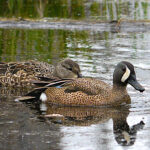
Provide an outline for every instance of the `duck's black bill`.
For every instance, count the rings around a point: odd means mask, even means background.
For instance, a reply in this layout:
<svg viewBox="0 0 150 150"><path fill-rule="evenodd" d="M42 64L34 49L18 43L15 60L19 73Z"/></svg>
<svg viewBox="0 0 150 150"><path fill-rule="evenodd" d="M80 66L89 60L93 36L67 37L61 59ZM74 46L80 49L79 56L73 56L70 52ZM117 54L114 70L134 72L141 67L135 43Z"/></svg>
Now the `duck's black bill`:
<svg viewBox="0 0 150 150"><path fill-rule="evenodd" d="M137 90L141 92L145 91L145 88L141 85L140 84L136 79L136 76L135 75L131 75L127 82Z"/></svg>

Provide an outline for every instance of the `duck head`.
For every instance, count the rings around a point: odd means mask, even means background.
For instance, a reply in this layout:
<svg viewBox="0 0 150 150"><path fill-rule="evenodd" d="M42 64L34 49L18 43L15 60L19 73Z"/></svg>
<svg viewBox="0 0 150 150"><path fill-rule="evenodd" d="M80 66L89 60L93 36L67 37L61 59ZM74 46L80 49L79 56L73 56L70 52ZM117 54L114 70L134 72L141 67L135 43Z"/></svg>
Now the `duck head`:
<svg viewBox="0 0 150 150"><path fill-rule="evenodd" d="M64 60L57 64L55 72L58 77L61 78L78 78L82 77L79 65L77 63L70 59L64 59Z"/></svg>
<svg viewBox="0 0 150 150"><path fill-rule="evenodd" d="M113 76L113 84L115 84L125 86L128 84L129 84L135 88L137 90L141 92L143 92L145 90L139 82L137 81L135 72L134 67L132 64L126 61L121 61L123 62L118 63L114 71Z"/></svg>

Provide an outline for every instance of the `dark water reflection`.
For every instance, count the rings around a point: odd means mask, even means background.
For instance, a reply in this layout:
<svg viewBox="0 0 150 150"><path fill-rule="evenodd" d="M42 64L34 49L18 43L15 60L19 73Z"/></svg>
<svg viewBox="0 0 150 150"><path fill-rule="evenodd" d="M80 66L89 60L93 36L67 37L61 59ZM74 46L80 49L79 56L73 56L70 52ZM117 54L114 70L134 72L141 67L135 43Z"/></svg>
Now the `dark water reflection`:
<svg viewBox="0 0 150 150"><path fill-rule="evenodd" d="M31 149L54 149L57 147L59 150L59 143L60 139L59 128L58 126L52 124L48 124L44 122L41 122L37 117L37 112L31 109L25 105L21 103L17 103L12 100L13 99L8 97L6 98L1 98L0 107L0 149L6 150L9 149L13 150L18 149L24 149L22 150Z"/></svg>
<svg viewBox="0 0 150 150"><path fill-rule="evenodd" d="M111 136L111 140L116 140L116 142L120 145L125 146L129 146L134 145L138 131L142 129L143 129L144 125L145 125L143 121L141 121L137 123L130 126L127 121L127 118L130 112L129 110L129 106L125 106L116 108L95 108L73 107L63 107L51 106L47 106L45 111L45 121L49 120L54 123L57 124L61 124L64 126L60 128L60 132L62 132L63 136L60 141L60 145L65 147L65 149L71 149L73 145L74 146L78 148L82 147L82 146L86 149L99 149L103 148L105 144L106 144L108 147L110 143L105 143L102 142L105 137L106 137L105 134L110 134L110 130L113 130L113 136ZM109 122L109 120L112 120L112 124L113 128L106 129L105 122ZM102 129L98 127L102 125L104 128ZM96 142L92 140L97 139ZM85 141L87 142L83 142L83 138ZM90 142L90 145L86 144ZM43 106L40 107L43 108ZM87 132L84 131L87 130Z"/></svg>
<svg viewBox="0 0 150 150"><path fill-rule="evenodd" d="M134 144L136 139L137 131L141 129L143 129L144 125L145 125L143 121L137 124L135 124L131 127L129 126L127 122L127 118L129 114L129 105L128 107L108 108L94 108L74 107L61 107L51 106L53 107L47 106L46 114L45 117L49 119L50 118L52 122L63 124L63 125L68 126L74 125L79 126L90 126L94 124L100 124L107 121L111 119L113 120L113 131L115 139L116 140L118 144L125 146L129 146Z"/></svg>

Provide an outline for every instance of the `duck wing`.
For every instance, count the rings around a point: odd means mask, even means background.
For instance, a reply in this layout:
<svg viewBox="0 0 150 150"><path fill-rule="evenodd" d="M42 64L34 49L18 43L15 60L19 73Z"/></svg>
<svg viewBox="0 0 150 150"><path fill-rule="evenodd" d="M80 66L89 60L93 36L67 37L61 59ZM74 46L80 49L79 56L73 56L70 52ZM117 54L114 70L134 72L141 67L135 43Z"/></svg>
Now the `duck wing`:
<svg viewBox="0 0 150 150"><path fill-rule="evenodd" d="M98 79L88 78L77 78L75 79L64 79L56 80L52 82L48 82L50 83L48 85L46 81L46 86L41 87L37 88L36 88L23 97L26 99L26 96L33 97L37 99L39 99L40 96L42 92L45 92L48 88L50 91L52 86L54 91L54 87L55 87L57 91L57 87L62 88L66 94L67 93L80 92L89 95L95 95L102 94L106 92L112 88L109 85L102 81ZM44 84L43 80L41 83L42 86L42 82ZM21 99L23 99L22 97Z"/></svg>
<svg viewBox="0 0 150 150"><path fill-rule="evenodd" d="M102 94L107 91L110 90L111 87L109 85L102 81L98 79L90 78L79 78L75 79L72 79L72 81L66 82L63 86L67 87L66 88L65 92L69 92L68 93L80 91L87 94L88 95L95 95Z"/></svg>

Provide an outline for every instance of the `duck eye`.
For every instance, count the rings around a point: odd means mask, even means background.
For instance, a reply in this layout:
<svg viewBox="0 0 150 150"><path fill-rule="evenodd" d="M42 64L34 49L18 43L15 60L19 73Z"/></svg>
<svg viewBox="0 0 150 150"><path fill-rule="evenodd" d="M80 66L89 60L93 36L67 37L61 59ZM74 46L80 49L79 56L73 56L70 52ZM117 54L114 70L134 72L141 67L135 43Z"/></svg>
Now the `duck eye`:
<svg viewBox="0 0 150 150"><path fill-rule="evenodd" d="M126 68L122 68L122 71L125 72L126 70Z"/></svg>
<svg viewBox="0 0 150 150"><path fill-rule="evenodd" d="M72 68L68 68L68 70L72 71Z"/></svg>

